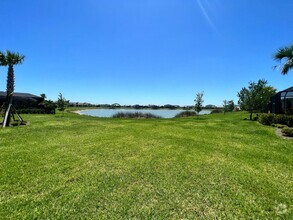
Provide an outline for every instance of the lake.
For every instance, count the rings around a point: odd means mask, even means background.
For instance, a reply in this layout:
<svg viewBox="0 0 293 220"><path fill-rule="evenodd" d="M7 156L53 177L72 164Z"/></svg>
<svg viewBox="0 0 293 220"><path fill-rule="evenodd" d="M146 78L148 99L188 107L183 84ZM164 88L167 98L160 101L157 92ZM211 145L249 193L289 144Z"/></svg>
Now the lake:
<svg viewBox="0 0 293 220"><path fill-rule="evenodd" d="M179 109L175 110L165 109L156 110L150 109L142 109L144 110L138 109L140 110L132 109L93 109L89 110L84 110L78 111L79 114L92 116L97 117L111 117L115 114L119 112L128 113L133 113L137 112L144 113L150 113L163 118L172 118L179 113L186 110ZM205 114L210 114L211 112L211 110L203 110L198 114L202 115Z"/></svg>

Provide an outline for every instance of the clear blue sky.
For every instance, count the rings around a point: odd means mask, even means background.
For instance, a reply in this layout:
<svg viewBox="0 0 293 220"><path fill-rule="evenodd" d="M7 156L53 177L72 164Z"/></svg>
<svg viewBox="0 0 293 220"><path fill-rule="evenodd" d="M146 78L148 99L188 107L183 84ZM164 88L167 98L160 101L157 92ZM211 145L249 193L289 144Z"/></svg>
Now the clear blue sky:
<svg viewBox="0 0 293 220"><path fill-rule="evenodd" d="M60 91L68 100L97 103L146 104L169 104L192 105L196 93L204 91L204 104L212 104L221 105L224 99L237 101L237 92L250 81L265 79L279 91L293 85L293 71L284 77L271 67L277 64L272 58L273 53L279 48L293 43L293 0L287 0L12 0L0 0L0 50L10 50L22 53L26 56L25 62L15 68L16 82L16 91L37 94L45 93L49 99L56 100ZM0 67L0 90L5 90L7 69Z"/></svg>

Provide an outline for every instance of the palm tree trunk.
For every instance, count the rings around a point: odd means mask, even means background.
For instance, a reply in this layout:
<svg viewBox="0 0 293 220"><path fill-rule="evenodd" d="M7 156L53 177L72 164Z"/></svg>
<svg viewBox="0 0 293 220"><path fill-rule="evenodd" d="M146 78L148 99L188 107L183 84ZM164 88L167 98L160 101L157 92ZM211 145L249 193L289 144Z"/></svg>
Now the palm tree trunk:
<svg viewBox="0 0 293 220"><path fill-rule="evenodd" d="M14 72L13 65L9 65L8 69L7 82L7 96L11 96L9 95L12 94L14 91Z"/></svg>
<svg viewBox="0 0 293 220"><path fill-rule="evenodd" d="M6 96L5 111L11 110L11 107L9 110L9 105L12 104L13 99L14 85L14 72L13 65L9 65L8 68L7 83ZM8 116L6 124L6 126L10 126L11 112L12 111L8 112Z"/></svg>

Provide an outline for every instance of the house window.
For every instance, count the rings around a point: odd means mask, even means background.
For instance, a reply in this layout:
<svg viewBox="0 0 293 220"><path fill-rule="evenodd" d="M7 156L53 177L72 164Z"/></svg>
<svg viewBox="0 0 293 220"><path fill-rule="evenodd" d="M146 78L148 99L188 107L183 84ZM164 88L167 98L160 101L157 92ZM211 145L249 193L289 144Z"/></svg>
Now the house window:
<svg viewBox="0 0 293 220"><path fill-rule="evenodd" d="M287 93L285 97L285 113L289 114L293 114L293 91L291 92L287 92Z"/></svg>
<svg viewBox="0 0 293 220"><path fill-rule="evenodd" d="M282 113L289 114L293 114L293 91L289 91L291 92L282 92L281 95L281 99Z"/></svg>
<svg viewBox="0 0 293 220"><path fill-rule="evenodd" d="M286 96L286 92L282 92L281 95L281 105L282 113L285 113L286 111L286 107L285 109L286 103L286 98L285 100Z"/></svg>

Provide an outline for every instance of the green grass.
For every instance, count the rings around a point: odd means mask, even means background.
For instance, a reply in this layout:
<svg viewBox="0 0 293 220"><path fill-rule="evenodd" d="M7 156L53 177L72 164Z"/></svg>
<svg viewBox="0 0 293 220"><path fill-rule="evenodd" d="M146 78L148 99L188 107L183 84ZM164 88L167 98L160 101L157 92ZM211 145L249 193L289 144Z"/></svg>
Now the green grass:
<svg viewBox="0 0 293 220"><path fill-rule="evenodd" d="M0 129L0 219L213 219L217 218L230 219L292 219L293 181L292 152L293 142L276 136L275 128L260 125L256 122L241 120L248 115L241 113L232 113L200 116L200 119L192 118L168 119L128 119L96 118L65 113L65 117L54 115L23 115L24 119L30 122L29 126Z"/></svg>

